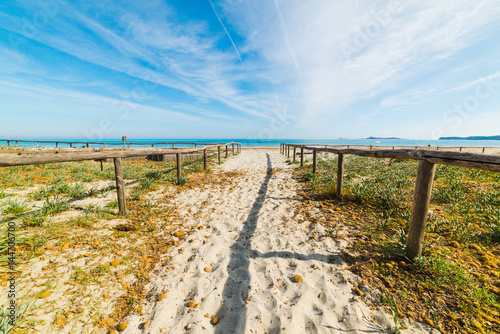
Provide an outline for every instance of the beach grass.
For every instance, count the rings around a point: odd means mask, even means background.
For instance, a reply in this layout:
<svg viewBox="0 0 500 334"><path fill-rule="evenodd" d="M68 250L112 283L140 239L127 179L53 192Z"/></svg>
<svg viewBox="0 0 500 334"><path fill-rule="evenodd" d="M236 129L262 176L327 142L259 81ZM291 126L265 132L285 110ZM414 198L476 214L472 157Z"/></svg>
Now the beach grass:
<svg viewBox="0 0 500 334"><path fill-rule="evenodd" d="M426 228L423 254L412 262L404 256L418 162L410 160L395 160L348 156L345 161L342 199L336 198L337 158L319 159L315 176L311 172L311 166L307 165L297 170L298 176L303 182L303 212L309 207L318 207L335 212L335 218L320 221L327 229L327 237L335 237L341 227L347 228L352 236L349 254L345 253L345 258L352 266L352 270L363 277L364 281L379 288L391 297L380 299L393 310L394 305L398 305L400 317L420 320L444 332L475 332L492 331L499 328L500 302L499 256L500 252L500 173L437 165L428 222Z"/></svg>

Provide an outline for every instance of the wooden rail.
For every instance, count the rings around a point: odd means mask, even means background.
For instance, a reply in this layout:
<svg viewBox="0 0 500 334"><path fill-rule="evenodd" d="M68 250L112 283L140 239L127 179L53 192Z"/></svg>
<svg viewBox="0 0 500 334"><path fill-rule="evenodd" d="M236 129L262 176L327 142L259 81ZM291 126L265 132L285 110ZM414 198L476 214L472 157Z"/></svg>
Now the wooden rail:
<svg viewBox="0 0 500 334"><path fill-rule="evenodd" d="M119 204L119 212L122 216L126 214L126 206L122 165L122 158L135 157L144 157L150 155L155 155L174 154L176 157L177 178L179 183L182 178L182 155L190 153L203 152L204 169L207 169L207 156L208 150L217 148L218 154L218 162L222 161L220 149L222 145L226 147L226 159L228 154L227 150L227 146L237 147L239 152L241 152L241 144L232 142L221 144L213 144L198 147L198 145L205 145L200 143L195 143L197 148L170 148L166 149L158 148L115 150L111 150L96 152L88 152L82 151L66 153L58 153L58 152L34 154L0 154L0 167L5 167L29 165L37 165L53 163L72 162L91 160L100 160L112 158L114 162L118 204Z"/></svg>
<svg viewBox="0 0 500 334"><path fill-rule="evenodd" d="M132 146L151 146L149 147L171 145L173 149L177 145L193 145L195 148L199 146L220 145L225 145L225 143L205 143L183 142L147 142L141 143L131 142L127 142L127 137L123 136L121 142L111 142L107 143L103 142L96 142L74 141L62 141L56 140L52 141L48 140L30 140L8 139L0 139L0 142L6 142L8 147L12 147L11 143L15 143L14 147L18 147L18 143L34 143L38 149L40 143L51 143L55 144L55 147L58 148L60 144L69 145L69 147L73 148L73 145L84 145L86 148L98 146L103 146L105 149L108 146L121 146L124 148L129 148Z"/></svg>
<svg viewBox="0 0 500 334"><path fill-rule="evenodd" d="M280 146L280 152L284 155L290 156L290 151L293 147L293 161L295 161L296 148L300 148L301 152L301 167L304 162L304 150L308 150L313 151L313 173L316 173L317 159L317 152L324 152L338 154L337 185L337 196L342 197L342 188L344 165L344 155L349 154L361 156L380 158L398 158L418 160L419 164L416 181L407 242L405 254L411 261L421 254L432 190L435 168L436 164L448 165L492 171L496 172L500 172L500 156L447 151L431 150L427 148L413 149L366 149L340 148L325 147L304 145L282 143Z"/></svg>

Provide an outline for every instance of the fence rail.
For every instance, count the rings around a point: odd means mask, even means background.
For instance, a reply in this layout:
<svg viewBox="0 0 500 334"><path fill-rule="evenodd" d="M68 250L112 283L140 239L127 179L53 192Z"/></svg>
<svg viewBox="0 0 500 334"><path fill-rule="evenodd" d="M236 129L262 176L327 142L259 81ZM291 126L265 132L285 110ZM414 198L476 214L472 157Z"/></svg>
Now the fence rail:
<svg viewBox="0 0 500 334"><path fill-rule="evenodd" d="M500 172L500 156L459 152L431 150L427 148L413 149L360 149L324 147L326 145L305 145L282 143L280 146L280 153L289 157L292 150L294 163L297 155L297 149L300 149L300 162L302 167L304 164L304 151L308 150L313 152L313 173L316 173L317 161L317 152L324 152L338 154L337 185L337 196L342 198L342 186L344 166L344 155L349 154L368 157L383 158L400 158L418 160L419 163L415 187L412 211L406 248L405 253L408 258L412 260L421 254L431 196L436 164L448 165L492 171L496 172Z"/></svg>
<svg viewBox="0 0 500 334"><path fill-rule="evenodd" d="M18 143L34 143L38 148L40 143L51 143L55 144L55 147L58 148L60 144L69 145L72 149L73 145L83 145L88 148L98 146L103 146L105 149L108 146L121 146L124 148L129 148L132 146L151 146L151 147L163 145L172 145L172 149L177 145L194 145L194 147L201 145L224 145L224 143L209 143L187 142L146 142L142 143L132 142L127 142L126 136L122 136L122 142L113 142L109 143L101 142L70 141L54 140L29 140L7 139L0 139L0 142L6 142L8 147L12 147L11 143L14 143L14 147L18 147Z"/></svg>
<svg viewBox="0 0 500 334"><path fill-rule="evenodd" d="M207 160L208 150L217 149L218 159L219 163L221 160L221 147L225 147L225 156L227 159L230 145L233 156L235 153L235 147L238 152L241 152L241 143L230 142L232 143L211 144L192 148L172 148L166 149L156 148L140 149L140 148L120 150L109 150L97 152L87 152L83 151L66 153L50 152L52 153L28 154L24 155L21 153L15 154L0 154L0 167L7 167L29 165L37 165L53 163L72 162L91 160L96 160L113 159L115 168L115 173L119 211L121 215L126 215L126 206L124 188L122 164L122 158L137 157L142 157L150 155L163 155L172 154L176 156L176 165L178 182L182 179L182 155L192 153L203 152L203 157L204 169L207 169L208 165ZM201 143L192 143L198 145L205 145Z"/></svg>

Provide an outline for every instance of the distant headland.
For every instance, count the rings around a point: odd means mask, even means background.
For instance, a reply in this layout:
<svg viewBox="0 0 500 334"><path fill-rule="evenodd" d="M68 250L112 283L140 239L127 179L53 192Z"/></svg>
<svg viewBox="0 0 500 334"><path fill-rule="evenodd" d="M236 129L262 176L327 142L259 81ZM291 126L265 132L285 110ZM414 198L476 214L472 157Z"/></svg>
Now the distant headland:
<svg viewBox="0 0 500 334"><path fill-rule="evenodd" d="M402 138L392 137L368 137L365 139L370 140L402 140Z"/></svg>
<svg viewBox="0 0 500 334"><path fill-rule="evenodd" d="M438 139L440 140L500 140L500 135L495 135L497 136L478 136L460 137L442 137Z"/></svg>

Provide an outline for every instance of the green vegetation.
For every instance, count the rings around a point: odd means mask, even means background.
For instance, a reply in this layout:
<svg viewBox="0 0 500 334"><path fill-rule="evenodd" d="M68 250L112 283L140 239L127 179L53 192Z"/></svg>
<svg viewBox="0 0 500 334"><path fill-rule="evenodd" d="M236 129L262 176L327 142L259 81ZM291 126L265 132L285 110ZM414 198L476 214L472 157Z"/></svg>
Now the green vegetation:
<svg viewBox="0 0 500 334"><path fill-rule="evenodd" d="M21 201L15 200L10 200L12 201L8 201L8 206L4 211L5 214L13 214L15 215L20 214L26 211L27 209L27 204Z"/></svg>

